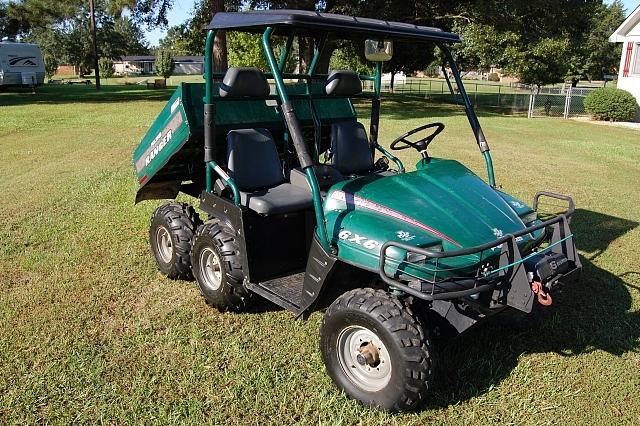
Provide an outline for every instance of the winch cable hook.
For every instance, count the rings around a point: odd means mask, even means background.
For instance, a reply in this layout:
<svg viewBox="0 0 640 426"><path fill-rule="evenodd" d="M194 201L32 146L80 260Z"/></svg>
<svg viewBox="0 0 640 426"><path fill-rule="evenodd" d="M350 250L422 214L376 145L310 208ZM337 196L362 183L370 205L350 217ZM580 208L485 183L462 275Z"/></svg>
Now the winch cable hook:
<svg viewBox="0 0 640 426"><path fill-rule="evenodd" d="M550 306L553 302L551 295L545 291L543 285L537 281L532 281L531 288L534 294L536 294L539 303L544 306Z"/></svg>

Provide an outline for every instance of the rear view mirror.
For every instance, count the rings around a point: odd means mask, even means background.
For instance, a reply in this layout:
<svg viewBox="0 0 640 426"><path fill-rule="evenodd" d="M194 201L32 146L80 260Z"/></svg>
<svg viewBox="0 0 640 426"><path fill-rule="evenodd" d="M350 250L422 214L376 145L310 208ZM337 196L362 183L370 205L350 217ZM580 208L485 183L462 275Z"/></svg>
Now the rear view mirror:
<svg viewBox="0 0 640 426"><path fill-rule="evenodd" d="M393 54L393 42L389 40L365 40L365 56L367 60L375 62L388 61L392 58Z"/></svg>

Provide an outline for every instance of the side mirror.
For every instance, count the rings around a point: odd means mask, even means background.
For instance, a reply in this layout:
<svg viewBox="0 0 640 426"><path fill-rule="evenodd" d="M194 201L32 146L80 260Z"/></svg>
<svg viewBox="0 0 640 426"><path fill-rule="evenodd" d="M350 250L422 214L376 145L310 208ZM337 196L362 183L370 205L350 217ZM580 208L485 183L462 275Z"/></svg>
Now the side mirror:
<svg viewBox="0 0 640 426"><path fill-rule="evenodd" d="M393 54L393 42L389 40L365 40L365 56L367 60L375 62L381 62L388 61L392 58Z"/></svg>

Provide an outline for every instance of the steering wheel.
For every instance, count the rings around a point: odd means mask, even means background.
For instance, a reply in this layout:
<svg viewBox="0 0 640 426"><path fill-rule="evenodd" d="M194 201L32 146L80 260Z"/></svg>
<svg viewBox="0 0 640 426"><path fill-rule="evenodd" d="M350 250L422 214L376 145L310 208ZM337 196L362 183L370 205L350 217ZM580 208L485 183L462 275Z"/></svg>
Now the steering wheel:
<svg viewBox="0 0 640 426"><path fill-rule="evenodd" d="M390 150L402 150L410 148L414 148L422 154L423 158L427 158L427 149L429 144L444 130L445 124L439 123L432 123L421 126L410 131L399 137L392 142L390 146ZM407 139L409 137L415 134L434 127L436 129L429 135L414 142ZM405 144L399 146L397 146L401 143Z"/></svg>

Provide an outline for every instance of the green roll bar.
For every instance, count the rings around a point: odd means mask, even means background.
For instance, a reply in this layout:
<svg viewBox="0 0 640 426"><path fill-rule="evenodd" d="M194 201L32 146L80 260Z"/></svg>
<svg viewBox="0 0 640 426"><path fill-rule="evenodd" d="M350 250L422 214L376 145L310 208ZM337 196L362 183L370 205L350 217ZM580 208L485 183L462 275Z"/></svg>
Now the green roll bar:
<svg viewBox="0 0 640 426"><path fill-rule="evenodd" d="M205 49L204 78L205 82L204 111L204 127L205 171L205 186L206 192L211 192L213 188L214 173L218 175L227 187L232 191L233 195L234 204L239 207L240 201L240 194L238 186L235 182L214 160L213 152L215 149L215 106L212 102L214 97L213 92L213 57L212 53L215 37L216 30L209 30L207 34Z"/></svg>
<svg viewBox="0 0 640 426"><path fill-rule="evenodd" d="M321 245L326 252L330 252L330 246L327 231L319 186L313 166L313 162L309 157L308 153L302 149L304 142L299 126L299 123L291 106L279 66L274 53L270 38L273 31L273 27L267 27L264 32L262 38L262 46L269 66L273 75L278 95L282 103L283 114L297 153L301 161L301 165L305 173L312 193L314 204L314 209L317 223L316 232L318 238Z"/></svg>

